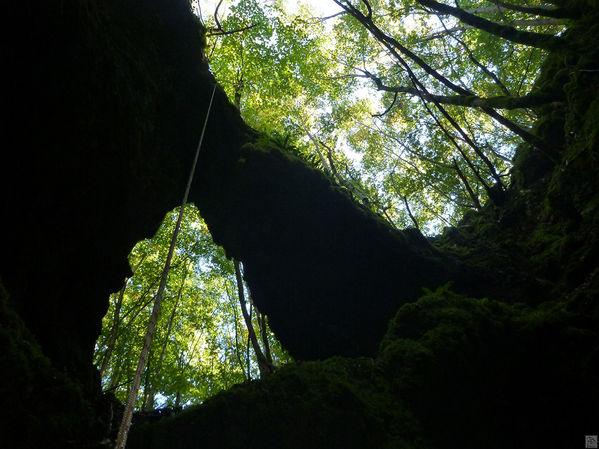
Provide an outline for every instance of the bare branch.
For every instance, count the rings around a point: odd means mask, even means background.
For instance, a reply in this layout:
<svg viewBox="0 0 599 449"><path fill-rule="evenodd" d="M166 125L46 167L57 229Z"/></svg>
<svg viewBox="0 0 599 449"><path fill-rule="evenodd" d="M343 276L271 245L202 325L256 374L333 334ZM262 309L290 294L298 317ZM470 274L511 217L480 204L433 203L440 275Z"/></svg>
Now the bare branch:
<svg viewBox="0 0 599 449"><path fill-rule="evenodd" d="M473 95L471 92L452 83L429 66L420 58L403 46L396 40L384 33L370 20L352 6L344 6L339 0L335 0L335 2L346 9L369 30L374 37L386 47L406 71L411 81L417 90L429 95L428 91L425 86L421 83L405 60L401 56L397 51L398 50L407 55L430 74L445 84L453 90L461 94ZM487 166L491 174L498 184L502 186L502 182L491 162L463 130L459 125L443 107L440 103L436 101L432 97L432 101L441 113L458 132ZM488 187L483 179L454 139L445 129L434 115L423 99L423 104L429 113L444 131L463 157L467 160L482 184ZM482 107L482 110L488 113L503 118L492 109L487 107ZM510 124L517 128L515 124Z"/></svg>
<svg viewBox="0 0 599 449"><path fill-rule="evenodd" d="M503 91L505 95L509 96L510 93L504 84L499 80L498 76L477 60L474 55L466 43L461 39L457 37L452 33L450 33L451 38L458 42L466 52L470 61L476 65L482 72L492 79L499 88ZM443 21L440 19L442 26L447 30Z"/></svg>
<svg viewBox="0 0 599 449"><path fill-rule="evenodd" d="M457 163L457 162L454 158L454 168L467 191L476 209L479 210L481 209L481 205L477 196L472 189L467 179Z"/></svg>
<svg viewBox="0 0 599 449"><path fill-rule="evenodd" d="M366 17L369 19L373 18L372 17L372 8L368 1L366 0L362 0L362 3L364 3L367 9L368 13Z"/></svg>
<svg viewBox="0 0 599 449"><path fill-rule="evenodd" d="M220 0L215 9L214 14L215 22L217 26L217 30L223 31L222 26L218 18L218 11L220 7L223 2L223 0Z"/></svg>
<svg viewBox="0 0 599 449"><path fill-rule="evenodd" d="M209 37L218 36L230 35L232 34L244 32L257 26L259 24L254 24L238 29L227 31L225 31L221 29L215 29L210 32L205 35Z"/></svg>
<svg viewBox="0 0 599 449"><path fill-rule="evenodd" d="M391 54L408 73L411 80L421 91L426 92L426 88L417 78L407 63L401 56L398 51L405 55L417 64L427 73L458 94L467 95L473 95L472 92L455 84L440 74L426 63L419 57L398 42L397 40L386 34L371 21L365 20L365 16L353 7L353 10L347 10L371 32L371 33ZM487 107L480 108L488 115L519 136L536 147L544 153L546 157L552 159L545 149L546 145L540 138L532 134L506 118L491 108ZM435 103L438 109L442 109L439 103ZM442 110L443 115L447 115L447 111Z"/></svg>
<svg viewBox="0 0 599 449"><path fill-rule="evenodd" d="M451 96L430 94L429 92L410 87L401 86L395 87L384 85L380 79L367 71L363 71L367 77L373 81L379 91L384 91L397 94L401 93L419 97L425 100L450 105L480 108L514 109L525 108L530 108L550 103L557 100L554 97L538 94L533 94L520 97L506 96L498 96L485 98L472 95L457 95Z"/></svg>
<svg viewBox="0 0 599 449"><path fill-rule="evenodd" d="M444 36L451 35L456 32L465 31L471 29L478 29L477 27L465 24L464 24L436 32L428 36L418 40L418 42L425 42L444 37ZM519 19L511 21L513 25L526 27L533 26L541 26L560 25L563 23L555 19Z"/></svg>
<svg viewBox="0 0 599 449"><path fill-rule="evenodd" d="M341 11L339 12L329 16L318 18L319 23L320 22L323 22L330 19L343 15L347 14L347 12L345 11Z"/></svg>
<svg viewBox="0 0 599 449"><path fill-rule="evenodd" d="M386 115L392 109L396 102L398 96L398 92L394 92L394 97L391 103L387 109L383 112L378 114L373 114L373 117L382 117Z"/></svg>

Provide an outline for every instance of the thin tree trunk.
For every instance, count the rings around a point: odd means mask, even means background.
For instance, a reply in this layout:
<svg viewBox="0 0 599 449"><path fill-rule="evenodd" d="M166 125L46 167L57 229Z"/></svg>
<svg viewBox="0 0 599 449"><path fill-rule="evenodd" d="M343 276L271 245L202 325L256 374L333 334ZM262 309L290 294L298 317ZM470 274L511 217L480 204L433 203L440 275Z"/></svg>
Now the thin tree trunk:
<svg viewBox="0 0 599 449"><path fill-rule="evenodd" d="M246 374L246 370L242 359L241 352L239 348L239 336L238 325L237 308L233 298L229 291L228 287L225 285L227 295L230 301L233 308L235 328L235 350L238 361L245 378L247 381L250 378L248 374Z"/></svg>
<svg viewBox="0 0 599 449"><path fill-rule="evenodd" d="M151 314L138 363L132 385L131 386L124 412L115 447L117 449L125 449L126 442L135 404L138 394L142 376L148 359L148 355L160 311L162 298L165 287L173 251L169 252L158 292L155 297L153 309ZM176 240L180 223L177 223L171 244L172 249L174 250L174 243ZM181 218L183 210L178 214Z"/></svg>
<svg viewBox="0 0 599 449"><path fill-rule="evenodd" d="M104 355L100 369L100 378L103 378L109 363L117 338L118 334L118 330L120 323L120 313L125 291L128 284L130 278L127 278L123 286L119 292L114 311L111 330L109 340Z"/></svg>
<svg viewBox="0 0 599 449"><path fill-rule="evenodd" d="M161 371L166 350L172 330L174 319L179 304L186 279L188 274L188 270L186 270L178 292L177 298L170 316L166 334L162 346L160 356L153 375L154 381L150 383L147 401L145 410L149 411L154 409L154 404L157 385Z"/></svg>
<svg viewBox="0 0 599 449"><path fill-rule="evenodd" d="M131 355L132 350L131 350L130 346L125 344L122 351L117 358L116 362L112 364L113 368L113 372L110 378L110 382L108 386L104 391L113 391L121 385L125 385L130 382L121 383L125 366L125 360L130 360L132 356Z"/></svg>
<svg viewBox="0 0 599 449"><path fill-rule="evenodd" d="M141 410L147 411L148 393L150 386L150 380L152 356L152 349L150 348L148 355L148 359L145 371L145 378L143 392L143 397L142 401Z"/></svg>
<svg viewBox="0 0 599 449"><path fill-rule="evenodd" d="M401 198L402 198L408 214L416 229L420 231L420 228L418 223L416 219L412 213L407 200L407 197L402 195Z"/></svg>
<svg viewBox="0 0 599 449"><path fill-rule="evenodd" d="M134 269L131 276L126 279L117 299L113 316L113 321L109 340L106 351L104 355L100 371L100 378L103 378L105 372L108 366L118 335L119 326L121 321L120 314L122 304L125 292L129 282L145 259L146 255L143 255L141 259L137 264Z"/></svg>
<svg viewBox="0 0 599 449"><path fill-rule="evenodd" d="M251 340L250 335L248 330L248 334L246 342L246 352L245 357L247 369L247 379L251 381L251 363L250 352ZM252 316L252 308L250 303L249 317L249 321L251 322ZM247 323L246 325L246 330L247 328Z"/></svg>
<svg viewBox="0 0 599 449"><path fill-rule="evenodd" d="M268 338L266 322L266 316L258 312L257 316L259 321L261 338L264 349L264 353L267 361L272 367L273 361L269 343Z"/></svg>
<svg viewBox="0 0 599 449"><path fill-rule="evenodd" d="M239 261L234 260L235 272L238 290L239 299L243 316L248 330L248 336L254 350L257 359L261 377L265 377L272 373L272 367L268 362L261 349L255 332L251 320L251 318L246 308L246 303L243 282L241 274L240 265Z"/></svg>
<svg viewBox="0 0 599 449"><path fill-rule="evenodd" d="M118 385L121 378L122 374L120 370L120 366L118 364L117 367L117 373L112 375L110 379L110 382L107 388L102 391L112 391L116 389Z"/></svg>
<svg viewBox="0 0 599 449"><path fill-rule="evenodd" d="M177 391L174 406L175 409L179 409L181 406L181 395L180 391Z"/></svg>

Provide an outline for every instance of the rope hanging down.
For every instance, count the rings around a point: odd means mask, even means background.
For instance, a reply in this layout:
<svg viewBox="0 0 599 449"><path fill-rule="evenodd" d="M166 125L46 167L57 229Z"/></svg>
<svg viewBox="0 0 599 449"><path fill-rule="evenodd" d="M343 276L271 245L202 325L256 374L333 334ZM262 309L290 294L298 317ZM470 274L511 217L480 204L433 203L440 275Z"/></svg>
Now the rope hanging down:
<svg viewBox="0 0 599 449"><path fill-rule="evenodd" d="M124 449L125 447L134 407L137 398L143 372L146 366L149 349L152 341L161 304L162 297L165 289L170 266L188 197L195 171L214 97L216 88L215 83L210 99L207 112L194 158L173 234L170 244L166 261L161 276L159 287L155 297L152 313L148 325L142 349L133 381L127 400L121 424L115 445L115 449Z"/></svg>

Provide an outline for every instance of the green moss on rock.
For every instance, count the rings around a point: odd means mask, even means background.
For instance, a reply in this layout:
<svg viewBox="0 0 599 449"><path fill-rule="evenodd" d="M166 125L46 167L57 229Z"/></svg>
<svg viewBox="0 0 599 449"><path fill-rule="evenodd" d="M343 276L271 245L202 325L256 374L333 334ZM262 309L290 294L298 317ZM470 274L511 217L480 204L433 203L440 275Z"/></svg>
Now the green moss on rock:
<svg viewBox="0 0 599 449"><path fill-rule="evenodd" d="M51 361L43 352L36 340L16 313L3 286L0 283L0 364L3 379L0 385L0 395L3 404L0 414L0 440L6 448L78 447L95 438L99 441L108 423L103 421L102 410L93 401L82 385L56 368Z"/></svg>
<svg viewBox="0 0 599 449"><path fill-rule="evenodd" d="M576 441L576 433L589 426L596 415L583 397L596 394L594 383L599 378L589 379L586 367L592 360L599 342L597 331L588 327L590 323L569 312L559 303L546 303L534 308L525 305L467 298L444 287L429 293L414 303L403 306L391 323L389 331L381 345L380 364L394 394L400 397L421 423L424 434L433 447L517 447L528 444L552 447L566 447Z"/></svg>
<svg viewBox="0 0 599 449"><path fill-rule="evenodd" d="M417 301L403 306L392 321L381 345L379 356L374 359L351 359L336 357L320 362L305 362L286 366L267 379L240 385L178 415L156 422L137 424L131 437L130 448L192 448L200 440L203 447L254 448L435 448L452 447L473 448L539 447L572 447L597 418L593 403L598 393L599 377L596 371L599 335L590 322L557 302L546 302L537 307L464 297L446 286L427 293Z"/></svg>

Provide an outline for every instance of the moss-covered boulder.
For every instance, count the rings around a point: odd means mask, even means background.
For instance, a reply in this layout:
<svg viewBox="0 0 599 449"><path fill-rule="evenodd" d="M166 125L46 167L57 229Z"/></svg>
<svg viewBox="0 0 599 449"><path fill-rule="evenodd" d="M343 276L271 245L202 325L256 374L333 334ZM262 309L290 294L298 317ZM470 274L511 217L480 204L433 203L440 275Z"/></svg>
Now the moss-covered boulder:
<svg viewBox="0 0 599 449"><path fill-rule="evenodd" d="M138 422L130 438L130 448L192 448L200 441L204 448L282 448L407 448L478 447L501 448L528 446L557 448L575 446L581 435L591 432L598 416L593 402L599 395L599 333L590 326L590 320L571 311L559 303L545 303L537 307L467 297L455 293L447 286L427 293L417 301L403 306L392 321L380 347L379 356L373 359L332 358L321 362L304 362L284 367L267 379L238 386L180 414L158 421Z"/></svg>

